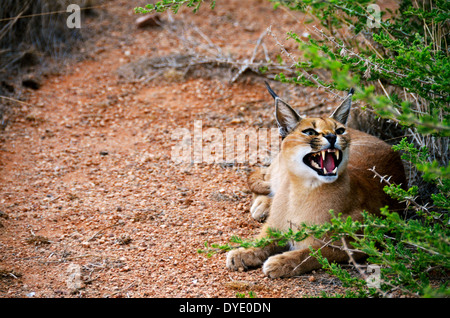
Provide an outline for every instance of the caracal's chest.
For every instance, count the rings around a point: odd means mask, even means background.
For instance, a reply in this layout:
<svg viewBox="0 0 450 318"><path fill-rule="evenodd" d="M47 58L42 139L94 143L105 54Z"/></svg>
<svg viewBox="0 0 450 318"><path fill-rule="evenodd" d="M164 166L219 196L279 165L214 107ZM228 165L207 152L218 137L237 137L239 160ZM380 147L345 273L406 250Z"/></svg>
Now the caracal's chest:
<svg viewBox="0 0 450 318"><path fill-rule="evenodd" d="M322 224L329 221L331 216L329 212L331 210L339 211L345 214L349 208L348 200L353 200L349 196L350 189L348 187L348 175L344 174L337 181L331 184L324 184L314 187L309 187L298 182L294 182L285 176L285 179L280 181L278 187L277 192L274 194L270 213L267 222L268 226L284 231L290 228L297 229L302 223L311 224Z"/></svg>

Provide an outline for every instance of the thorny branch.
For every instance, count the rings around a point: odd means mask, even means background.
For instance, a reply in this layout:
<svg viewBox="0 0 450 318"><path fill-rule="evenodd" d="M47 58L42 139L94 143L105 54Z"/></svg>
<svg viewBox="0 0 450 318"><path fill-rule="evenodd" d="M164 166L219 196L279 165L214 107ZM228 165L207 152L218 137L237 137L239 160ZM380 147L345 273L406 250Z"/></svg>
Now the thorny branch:
<svg viewBox="0 0 450 318"><path fill-rule="evenodd" d="M326 34L321 30L314 26L313 25L314 30L322 37L333 43L337 47L340 49L340 55L343 56L347 55L353 57L355 57L362 62L364 62L364 65L369 66L376 71L380 70L389 74L404 78L409 76L392 70L387 69L365 58L351 50L336 41L335 38L330 36ZM435 84L435 82L425 81L417 79L421 83L431 85ZM365 75L367 79L370 75L370 68L367 68Z"/></svg>
<svg viewBox="0 0 450 318"><path fill-rule="evenodd" d="M394 183L390 182L390 180L392 176L385 175L383 176L376 171L375 166L368 170L374 173L374 178L377 177L380 179L380 183L386 182L385 183L390 186L392 185L396 185ZM413 197L405 197L403 202L406 202L409 206L409 204L413 204L417 210L423 210L429 213L429 211L427 207L419 204Z"/></svg>
<svg viewBox="0 0 450 318"><path fill-rule="evenodd" d="M323 89L331 94L336 98L343 100L344 98L332 91L333 90L329 87L324 86L319 82L317 80L312 74L308 73L305 69L301 68L300 69L302 73L307 79L312 81L313 82L317 85L317 87L323 88ZM282 52L288 56L293 63L290 68L294 68L294 66L298 66L297 61L293 56L292 54L287 51L283 44L280 43L277 38L272 32L271 29L271 25L267 30L269 34L273 37L276 42L277 46L279 46Z"/></svg>

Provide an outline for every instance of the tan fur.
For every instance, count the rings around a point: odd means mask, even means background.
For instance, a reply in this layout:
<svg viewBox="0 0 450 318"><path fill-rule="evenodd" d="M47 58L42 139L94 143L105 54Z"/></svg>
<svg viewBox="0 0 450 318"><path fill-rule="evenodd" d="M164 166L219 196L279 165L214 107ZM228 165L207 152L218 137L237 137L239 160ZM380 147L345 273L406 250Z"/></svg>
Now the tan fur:
<svg viewBox="0 0 450 318"><path fill-rule="evenodd" d="M271 199L269 196L271 191L270 186L270 174L268 173L269 169L267 168L258 168L248 175L248 184L249 188L253 193L253 203L250 209L250 212L253 218L259 221L265 220L269 213Z"/></svg>
<svg viewBox="0 0 450 318"><path fill-rule="evenodd" d="M269 177L267 173L267 169L265 168L257 168L256 170L249 174L247 182L249 187L249 190L258 195L269 195L270 193L270 182Z"/></svg>
<svg viewBox="0 0 450 318"><path fill-rule="evenodd" d="M249 177L250 188L259 190L270 179L270 195L256 195L251 211L254 218L261 219L269 215L261 231L260 237L265 236L268 228L284 231L302 224L321 224L330 221L329 209L355 220L362 220L361 211L379 214L382 207L389 205L392 210L401 209L400 205L384 193L382 184L369 169L375 167L376 171L382 175L392 176L391 181L397 184L407 185L401 160L388 144L375 137L362 132L345 127L351 102L351 94L347 100L330 117L314 118L302 118L289 114L289 106L283 102L279 110L277 121L282 123L283 132L288 132L282 143L280 153L266 170L257 172ZM327 246L312 237L300 242L291 242L288 251L273 244L264 248L236 249L227 254L227 267L231 270L245 269L263 265L263 273L270 277L286 277L305 273L321 267L318 261L310 256L309 246L321 249L322 255L330 261L342 262L349 259L345 251ZM330 148L339 149L342 157L335 176L321 176L301 161L306 155ZM335 147L331 147L331 141L325 137L336 136ZM305 135L312 128L317 135L311 136ZM294 126L293 119L298 121ZM345 132L341 134L343 128Z"/></svg>

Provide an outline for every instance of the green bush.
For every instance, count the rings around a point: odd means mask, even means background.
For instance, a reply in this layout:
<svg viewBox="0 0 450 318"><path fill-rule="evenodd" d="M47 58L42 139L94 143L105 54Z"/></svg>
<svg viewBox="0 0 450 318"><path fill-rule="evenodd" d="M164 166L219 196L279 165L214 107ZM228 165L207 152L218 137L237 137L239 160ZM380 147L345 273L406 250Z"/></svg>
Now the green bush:
<svg viewBox="0 0 450 318"><path fill-rule="evenodd" d="M381 281L376 288L367 283L366 277L359 264L354 264L360 275L353 275L339 265L329 263L320 256L320 250L312 252L330 272L339 277L346 286L354 287L348 294L334 296L366 297L377 296L384 297L401 293L413 296L431 297L448 296L450 291L447 285L447 273L450 268L449 226L450 192L449 144L450 130L449 116L450 88L449 34L450 2L445 0L431 1L401 1L396 11L377 12L374 1L362 0L339 1L335 0L270 0L275 8L282 6L303 12L311 17L311 28L315 32L306 41L293 32L288 33L288 38L297 43L301 57L295 61L296 74L278 74L277 79L286 83L319 87L337 96L337 92L356 88L355 98L372 119L381 118L402 127L404 138L393 148L402 153L402 157L409 168L409 190L404 190L398 185L389 183L389 176L381 176L374 172L381 181L386 183L385 191L394 198L407 203L408 211L404 214L390 212L388 206L382 210L383 217L375 217L364 212L364 222L356 222L334 214L330 223L319 226L307 226L303 224L298 232L291 231L286 233L270 232L266 238L256 241L244 241L233 236L231 244L208 246L210 252L219 249L226 250L237 247L259 246L275 241L284 245L290 240L301 240L310 235L320 238L326 233L340 242L344 237L353 238L352 246L346 249L351 254L352 249L367 253L369 263L379 266ZM198 10L203 0L165 0L143 8L137 8L135 12L162 11L171 8L176 12L181 6L186 5ZM213 8L216 1L208 1ZM312 26L313 20L321 26Z"/></svg>

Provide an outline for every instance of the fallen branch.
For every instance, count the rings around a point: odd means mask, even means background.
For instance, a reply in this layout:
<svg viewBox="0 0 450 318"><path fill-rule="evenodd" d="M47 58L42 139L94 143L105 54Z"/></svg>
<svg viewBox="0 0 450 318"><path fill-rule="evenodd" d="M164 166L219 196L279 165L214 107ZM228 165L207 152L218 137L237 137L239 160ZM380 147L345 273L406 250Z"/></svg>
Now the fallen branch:
<svg viewBox="0 0 450 318"><path fill-rule="evenodd" d="M251 64L253 64L255 58L259 47L263 39L268 32L268 30L265 30L260 36L255 47L252 55L249 62L247 63L243 62L246 63L241 67L239 71L230 81L232 83L236 81L238 77L242 74L248 69Z"/></svg>
<svg viewBox="0 0 450 318"><path fill-rule="evenodd" d="M223 50L196 26L193 24L188 25L183 22L169 24L161 26L170 33L177 36L187 52L185 56L190 58L177 63L151 65L155 68L168 67L181 69L182 68L190 68L196 66L209 65L224 66L236 72L228 82L233 83L246 71L250 71L260 76L270 79L274 79L276 75L283 73L289 76L296 76L295 68L287 66L273 64L268 55L267 49L264 45L263 41L266 35L271 33L270 27L260 34L250 58L242 61L236 60L231 57L224 54ZM265 60L256 60L257 55L260 48L264 49L263 50ZM194 32L197 36L191 34Z"/></svg>

